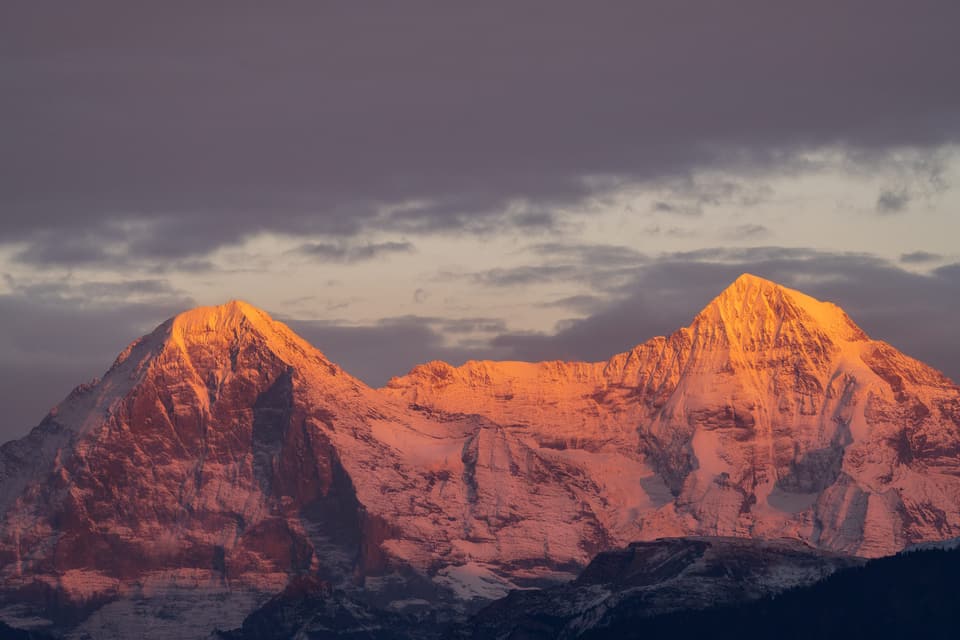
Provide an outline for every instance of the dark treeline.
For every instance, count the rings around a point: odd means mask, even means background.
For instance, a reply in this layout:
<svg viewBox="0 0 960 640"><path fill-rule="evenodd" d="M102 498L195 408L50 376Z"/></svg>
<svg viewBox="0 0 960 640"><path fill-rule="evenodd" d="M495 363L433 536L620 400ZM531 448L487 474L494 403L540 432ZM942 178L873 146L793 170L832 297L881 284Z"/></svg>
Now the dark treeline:
<svg viewBox="0 0 960 640"><path fill-rule="evenodd" d="M1 621L0 622L0 640L54 640L54 636L48 635L39 631L31 631L14 628Z"/></svg>

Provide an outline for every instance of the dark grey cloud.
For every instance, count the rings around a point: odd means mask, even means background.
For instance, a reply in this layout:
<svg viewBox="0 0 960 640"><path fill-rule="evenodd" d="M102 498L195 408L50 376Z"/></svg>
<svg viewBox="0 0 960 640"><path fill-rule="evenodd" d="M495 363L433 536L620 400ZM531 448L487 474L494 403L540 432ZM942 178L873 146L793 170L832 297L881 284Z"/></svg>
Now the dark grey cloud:
<svg viewBox="0 0 960 640"><path fill-rule="evenodd" d="M534 244L524 248L523 252L535 258L538 263L489 269L471 273L441 273L440 278L462 278L483 286L504 288L529 286L554 282L583 282L602 290L614 288L638 266L650 259L644 254L630 247L597 243L550 242Z"/></svg>
<svg viewBox="0 0 960 640"><path fill-rule="evenodd" d="M900 213L907 208L911 200L911 194L904 188L896 190L883 190L877 198L876 208L879 213L886 214Z"/></svg>
<svg viewBox="0 0 960 640"><path fill-rule="evenodd" d="M526 265L515 267L499 267L467 275L471 280L482 285L494 287L503 287L526 286L541 283L574 279L579 276L580 270L574 264L544 264L540 265Z"/></svg>
<svg viewBox="0 0 960 640"><path fill-rule="evenodd" d="M749 186L734 180L724 178L698 179L689 175L679 179L666 180L660 189L666 192L666 198L654 201L650 209L656 213L680 214L686 216L701 216L707 208L730 204L742 208L755 206L772 195L772 189L766 186Z"/></svg>
<svg viewBox="0 0 960 640"><path fill-rule="evenodd" d="M725 235L731 239L749 239L754 240L770 235L770 229L765 225L753 223L749 223L736 226L728 231Z"/></svg>
<svg viewBox="0 0 960 640"><path fill-rule="evenodd" d="M934 148L960 138L960 84L951 81L960 52L960 4L948 2L805 3L801 8L747 0L732 4L531 2L518 5L417 3L367 9L350 3L293 5L164 3L152 6L97 2L60 6L13 1L0 8L0 119L4 128L0 160L0 239L28 243L20 259L36 264L82 264L122 255L134 261L192 257L261 232L353 236L375 226L378 230L476 232L553 227L552 205L585 198L598 178L653 182L685 176L699 168L754 169L780 166L796 153L835 144L867 157L905 146Z"/></svg>
<svg viewBox="0 0 960 640"><path fill-rule="evenodd" d="M69 276L57 279L32 281L22 281L4 273L4 281L13 293L26 299L65 301L77 301L87 305L101 305L127 301L132 298L163 301L190 302L189 298L185 296L164 279L142 279L111 281L77 281Z"/></svg>
<svg viewBox="0 0 960 640"><path fill-rule="evenodd" d="M213 271L217 269L212 261L202 258L180 257L174 258L155 252L138 252L138 237L144 230L123 230L119 224L100 224L91 229L44 229L32 234L27 245L13 253L12 261L38 269L88 267L123 272L132 268L154 273L168 273L173 272L196 273Z"/></svg>
<svg viewBox="0 0 960 640"><path fill-rule="evenodd" d="M920 264L937 262L941 261L945 258L940 254L924 251L915 251L913 252L905 253L900 255L900 261L906 264Z"/></svg>
<svg viewBox="0 0 960 640"><path fill-rule="evenodd" d="M385 255L411 253L415 251L414 245L409 242L390 241L386 242L355 245L341 243L315 242L301 244L294 252L322 262L331 262L352 263L372 260Z"/></svg>
<svg viewBox="0 0 960 640"><path fill-rule="evenodd" d="M588 263L594 266L623 266L640 264L647 259L646 255L630 247L604 244L577 244L555 242L535 244L527 249L547 259L557 259L574 260L581 263Z"/></svg>
<svg viewBox="0 0 960 640"><path fill-rule="evenodd" d="M14 259L21 263L40 266L81 266L121 262L125 257L111 253L105 245L105 239L99 234L81 233L59 234L51 230L38 233L34 236L32 244L14 254Z"/></svg>
<svg viewBox="0 0 960 640"><path fill-rule="evenodd" d="M678 214L692 216L698 216L703 214L702 209L699 205L687 203L680 204L663 201L655 201L651 206L652 211L658 213L663 213Z"/></svg>

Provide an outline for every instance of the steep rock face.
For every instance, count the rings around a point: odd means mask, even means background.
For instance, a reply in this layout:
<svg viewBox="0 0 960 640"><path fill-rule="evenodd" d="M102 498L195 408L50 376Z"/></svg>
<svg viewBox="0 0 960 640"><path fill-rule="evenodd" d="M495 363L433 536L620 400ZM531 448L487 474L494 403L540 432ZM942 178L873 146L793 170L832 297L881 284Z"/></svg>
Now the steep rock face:
<svg viewBox="0 0 960 640"><path fill-rule="evenodd" d="M698 314L691 325L665 338L656 338L602 363L535 363L470 362L459 368L432 362L390 382L386 391L415 405L448 412L476 412L520 432L538 449L553 449L569 459L590 460L586 473L601 476L598 487L622 471L605 469L602 455L620 455L635 471L631 522L639 524L636 540L666 535L791 536L831 550L866 556L889 554L915 541L960 534L960 422L957 387L938 372L865 335L838 307L745 274ZM601 521L607 532L624 532L623 522Z"/></svg>

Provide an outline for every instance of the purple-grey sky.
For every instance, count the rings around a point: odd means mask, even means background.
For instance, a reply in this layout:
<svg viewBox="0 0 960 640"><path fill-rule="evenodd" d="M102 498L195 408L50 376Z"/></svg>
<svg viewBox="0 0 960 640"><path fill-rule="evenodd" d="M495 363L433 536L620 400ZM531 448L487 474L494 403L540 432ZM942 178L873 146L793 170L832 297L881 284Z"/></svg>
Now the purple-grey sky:
<svg viewBox="0 0 960 640"><path fill-rule="evenodd" d="M954 80L960 53L960 4L950 1L726 2L701 2L345 3L42 3L13 1L0 5L0 407L0 440L22 434L75 385L101 373L127 342L181 309L241 297L283 318L345 368L375 385L432 358L602 358L680 326L740 272L750 271L841 304L868 332L960 378L960 84Z"/></svg>

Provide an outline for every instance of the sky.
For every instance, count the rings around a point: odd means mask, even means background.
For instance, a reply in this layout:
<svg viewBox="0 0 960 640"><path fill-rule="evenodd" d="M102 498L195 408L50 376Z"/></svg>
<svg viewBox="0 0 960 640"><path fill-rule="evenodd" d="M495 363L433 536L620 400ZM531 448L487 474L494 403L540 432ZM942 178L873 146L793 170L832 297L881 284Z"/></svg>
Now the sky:
<svg viewBox="0 0 960 640"><path fill-rule="evenodd" d="M960 3L952 1L671 2L305 3L40 3L11 0L0 4L0 438L20 437L75 386L103 373L127 343L183 309L241 298L283 320L348 371L377 387L420 362L439 358L458 364L470 358L600 360L682 326L740 273L750 272L838 303L868 332L960 380L960 37Z"/></svg>

